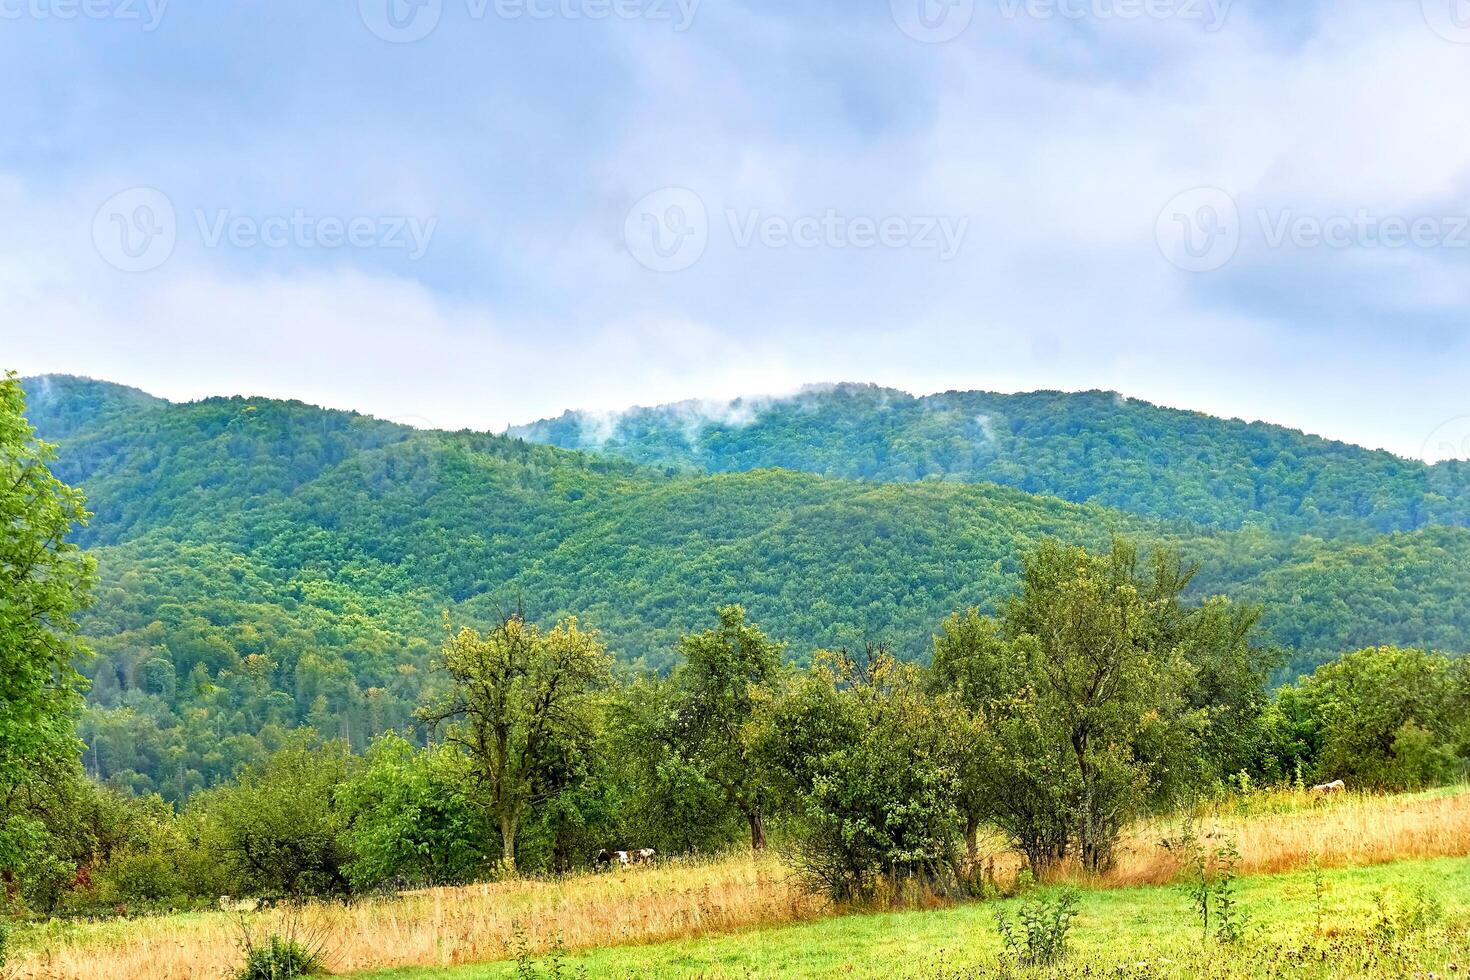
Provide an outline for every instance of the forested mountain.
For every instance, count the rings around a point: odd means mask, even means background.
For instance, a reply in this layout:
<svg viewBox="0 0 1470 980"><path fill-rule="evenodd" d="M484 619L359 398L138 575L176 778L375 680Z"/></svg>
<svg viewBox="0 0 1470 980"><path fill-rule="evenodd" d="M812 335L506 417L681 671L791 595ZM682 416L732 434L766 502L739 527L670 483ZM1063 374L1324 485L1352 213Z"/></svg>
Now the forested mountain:
<svg viewBox="0 0 1470 980"><path fill-rule="evenodd" d="M1410 530L1432 525L1470 526L1470 464L1451 462L1433 466L1271 425L1223 420L1199 413L1162 408L1110 392L1001 394L973 391L919 397L872 385L813 387L787 398L743 400L722 404L688 402L609 415L575 412L509 430L513 436L565 448L597 450L643 463L717 473L779 467L828 476L885 482L936 480L995 483L1078 502L1095 503L1145 516L1231 530L1254 523L1275 529L1326 534Z"/></svg>
<svg viewBox="0 0 1470 980"><path fill-rule="evenodd" d="M98 601L81 619L98 657L85 668L94 685L82 729L92 770L126 784L178 796L228 776L303 722L361 745L372 732L409 726L448 612L453 623L486 624L516 606L538 621L573 613L600 630L623 663L666 668L680 633L705 626L717 605L738 601L800 661L819 648L882 640L908 657L924 657L941 618L964 605L991 609L1015 587L1021 556L1044 536L1101 547L1113 533L1176 546L1203 565L1194 595L1222 593L1264 606L1263 633L1307 663L1378 642L1465 650L1470 622L1470 530L1450 527L1342 541L1248 529L1203 530L992 485L961 482L879 483L773 470L711 475L646 468L613 456L571 452L492 434L427 432L293 402L228 397L176 405L105 383L51 377L28 381L31 419L43 437L61 445L57 476L85 490L95 517L81 540L99 559Z"/></svg>

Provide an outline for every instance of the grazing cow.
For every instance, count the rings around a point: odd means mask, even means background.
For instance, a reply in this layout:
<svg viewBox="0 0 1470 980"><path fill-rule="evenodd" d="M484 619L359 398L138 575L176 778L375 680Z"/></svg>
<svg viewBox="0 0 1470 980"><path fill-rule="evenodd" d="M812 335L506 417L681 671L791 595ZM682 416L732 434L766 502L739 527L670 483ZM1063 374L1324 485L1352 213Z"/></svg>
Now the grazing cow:
<svg viewBox="0 0 1470 980"><path fill-rule="evenodd" d="M599 866L606 867L615 863L621 867L628 867L633 860L631 852L621 850L609 851L602 848L595 856L595 861Z"/></svg>
<svg viewBox="0 0 1470 980"><path fill-rule="evenodd" d="M1330 783L1313 786L1309 791L1314 795L1332 795L1345 793L1346 789L1345 781L1339 779Z"/></svg>
<svg viewBox="0 0 1470 980"><path fill-rule="evenodd" d="M652 848L643 848L633 852L633 863L644 864L648 864L652 863L656 855L656 851Z"/></svg>

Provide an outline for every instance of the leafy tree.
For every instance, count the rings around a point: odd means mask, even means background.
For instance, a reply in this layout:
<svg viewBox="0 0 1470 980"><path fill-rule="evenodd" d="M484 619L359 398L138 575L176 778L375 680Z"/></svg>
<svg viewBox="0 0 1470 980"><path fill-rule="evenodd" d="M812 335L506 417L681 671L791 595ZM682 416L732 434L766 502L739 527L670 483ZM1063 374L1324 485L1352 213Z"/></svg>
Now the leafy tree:
<svg viewBox="0 0 1470 980"><path fill-rule="evenodd" d="M748 832L746 821L728 805L724 788L704 775L690 760L679 737L678 708L681 690L672 679L641 676L611 692L603 738L603 783L619 797L618 811L606 831L610 836L598 845L650 846L667 855L720 850Z"/></svg>
<svg viewBox="0 0 1470 980"><path fill-rule="evenodd" d="M484 635L468 627L450 636L443 647L442 666L451 683L448 693L419 710L419 718L437 730L443 725L445 740L466 755L475 787L474 801L492 817L501 837L503 867L509 873L515 873L517 833L536 810L585 777L584 767L596 729L590 695L610 679L610 658L594 632L581 630L575 617L564 620L547 633L515 614Z"/></svg>
<svg viewBox="0 0 1470 980"><path fill-rule="evenodd" d="M796 788L797 836L795 858L802 873L838 900L868 900L911 883L944 890L952 883L959 826L956 743L964 737L944 708L925 692L918 668L898 662L879 646L860 660L843 653L821 655L811 671L789 691L766 734L775 747L767 753L783 763L788 780Z"/></svg>
<svg viewBox="0 0 1470 980"><path fill-rule="evenodd" d="M78 704L82 680L72 665L87 652L77 637L76 615L88 602L94 566L67 537L87 521L82 495L51 475L54 447L38 441L25 416L25 395L13 373L0 380L0 872L11 887L28 854L34 854L44 830L24 804L36 788L37 772L56 772L62 759L74 766L78 748L73 731L73 712Z"/></svg>
<svg viewBox="0 0 1470 980"><path fill-rule="evenodd" d="M350 889L347 867L352 858L344 839L348 816L338 797L352 766L346 745L338 741L317 746L299 737L260 766L247 770L236 783L200 794L191 804L192 815L198 817L202 831L199 847L216 857L225 869L234 894L301 895L346 894Z"/></svg>
<svg viewBox="0 0 1470 980"><path fill-rule="evenodd" d="M1299 703L1316 749L1310 761L1315 780L1343 779L1357 786L1388 789L1419 787L1451 779L1460 771L1467 712L1464 683L1466 663L1421 650L1381 648L1356 652L1322 667L1291 692L1283 691L1277 701Z"/></svg>
<svg viewBox="0 0 1470 980"><path fill-rule="evenodd" d="M469 882L487 863L483 814L468 799L464 788L469 782L462 755L441 750L421 751L399 736L388 734L375 741L360 766L338 790L338 802L348 816L343 841L353 854L345 873L357 891L394 884L411 888Z"/></svg>
<svg viewBox="0 0 1470 980"><path fill-rule="evenodd" d="M1038 873L1059 861L1067 854L1073 823L1070 807L1077 790L1067 745L1043 729L1034 680L1024 653L1004 635L1003 624L972 609L946 618L934 642L934 657L928 680L931 693L949 699L957 707L966 736L958 741L959 803L964 818L967 849L971 860L978 856L977 831L987 821L1002 829Z"/></svg>
<svg viewBox="0 0 1470 980"><path fill-rule="evenodd" d="M682 638L678 647L685 661L675 673L679 693L674 707L677 748L698 774L722 790L727 803L747 821L753 850L763 850L766 845L766 818L772 803L769 776L757 763L756 737L749 725L758 702L771 691L780 674L784 647L768 638L755 624L748 622L742 606L728 606L718 610L719 626Z"/></svg>
<svg viewBox="0 0 1470 980"><path fill-rule="evenodd" d="M1046 744L1070 750L1073 831L1084 867L1095 872L1109 868L1120 829L1183 774L1205 719L1188 705L1188 692L1196 674L1180 646L1169 643L1180 633L1182 578L1170 558L1157 556L1150 576L1140 570L1137 549L1120 539L1106 555L1048 542L1026 559L1022 590L1005 608L1006 635L1024 657L1035 698L1035 716Z"/></svg>

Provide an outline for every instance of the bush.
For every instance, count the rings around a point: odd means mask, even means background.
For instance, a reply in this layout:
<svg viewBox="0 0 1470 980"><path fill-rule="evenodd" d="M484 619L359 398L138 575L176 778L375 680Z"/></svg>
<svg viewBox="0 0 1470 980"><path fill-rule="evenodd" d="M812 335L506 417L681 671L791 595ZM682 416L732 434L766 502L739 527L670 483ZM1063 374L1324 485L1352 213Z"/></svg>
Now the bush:
<svg viewBox="0 0 1470 980"><path fill-rule="evenodd" d="M319 975L324 972L321 955L297 940L272 934L263 943L256 945L247 937L245 943L246 963L236 976L237 980L288 980Z"/></svg>
<svg viewBox="0 0 1470 980"><path fill-rule="evenodd" d="M956 804L956 774L949 762L949 727L934 701L925 695L915 671L879 649L861 663L841 654L825 656L815 674L791 696L798 710L771 726L781 744L773 753L789 774L782 780L798 788L800 807L793 860L803 878L838 901L879 902L954 889L961 826Z"/></svg>
<svg viewBox="0 0 1470 980"><path fill-rule="evenodd" d="M1066 956L1071 925L1077 914L1079 901L1077 893L1070 888L1059 893L1051 901L1039 897L1022 900L1018 912L1018 923L1011 920L1002 912L997 912L997 928L1007 954L1015 960L1020 967L1029 969L1054 964Z"/></svg>

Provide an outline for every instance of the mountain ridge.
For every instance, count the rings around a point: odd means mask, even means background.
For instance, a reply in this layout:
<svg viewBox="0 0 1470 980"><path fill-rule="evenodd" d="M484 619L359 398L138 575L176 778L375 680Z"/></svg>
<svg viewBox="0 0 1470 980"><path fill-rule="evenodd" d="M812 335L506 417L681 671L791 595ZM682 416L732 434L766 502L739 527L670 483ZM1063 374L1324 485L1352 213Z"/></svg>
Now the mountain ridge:
<svg viewBox="0 0 1470 980"><path fill-rule="evenodd" d="M615 413L572 412L507 429L509 435L549 445L619 456L643 464L718 473L775 467L875 482L915 482L932 479L998 483L1081 503L1095 503L1155 518L1233 529L1257 522L1290 532L1379 533L1437 525L1470 526L1470 464L1455 460L1434 465L1267 422L1225 419L1195 410L1168 408L1110 391L1001 393L955 390L921 397L875 385L846 384L810 387L792 396L710 402L688 401Z"/></svg>

